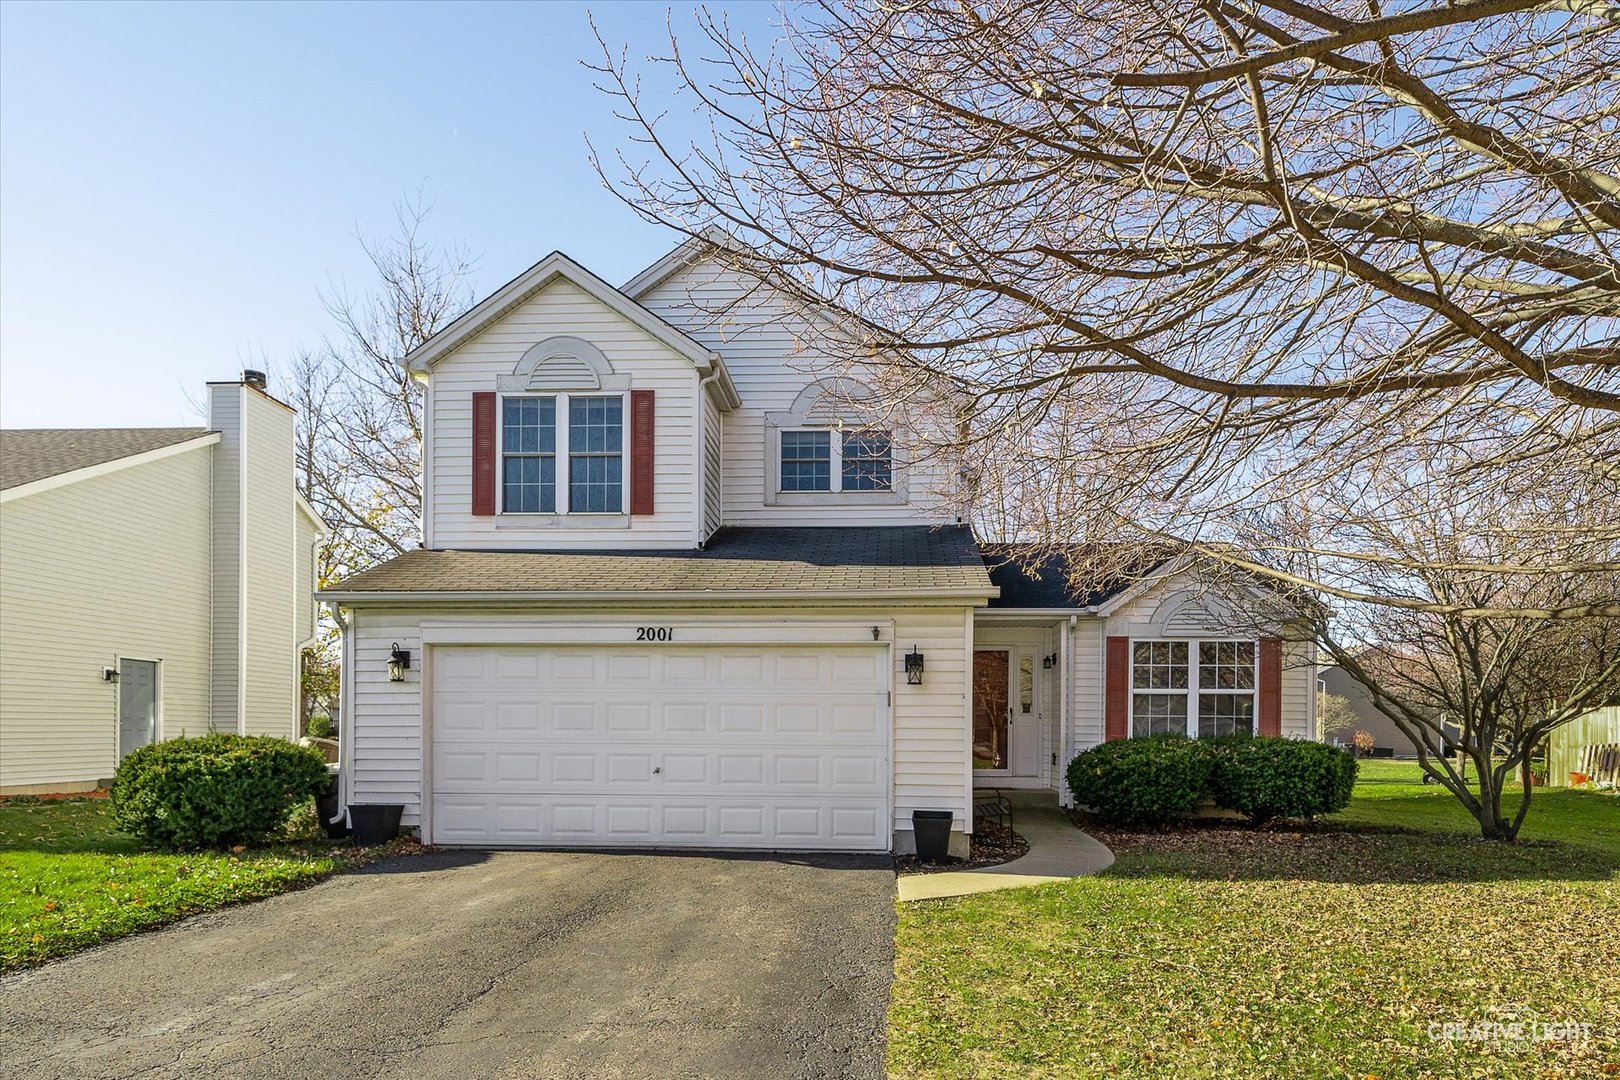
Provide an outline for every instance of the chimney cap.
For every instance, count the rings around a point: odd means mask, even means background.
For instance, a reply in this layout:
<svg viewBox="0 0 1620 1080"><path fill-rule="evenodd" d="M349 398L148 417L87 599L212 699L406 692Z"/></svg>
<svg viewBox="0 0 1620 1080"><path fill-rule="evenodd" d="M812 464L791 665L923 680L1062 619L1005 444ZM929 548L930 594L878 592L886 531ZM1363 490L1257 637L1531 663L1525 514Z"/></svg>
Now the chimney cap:
<svg viewBox="0 0 1620 1080"><path fill-rule="evenodd" d="M262 371L251 369L243 369L241 376L242 384L264 391L267 387L267 375Z"/></svg>

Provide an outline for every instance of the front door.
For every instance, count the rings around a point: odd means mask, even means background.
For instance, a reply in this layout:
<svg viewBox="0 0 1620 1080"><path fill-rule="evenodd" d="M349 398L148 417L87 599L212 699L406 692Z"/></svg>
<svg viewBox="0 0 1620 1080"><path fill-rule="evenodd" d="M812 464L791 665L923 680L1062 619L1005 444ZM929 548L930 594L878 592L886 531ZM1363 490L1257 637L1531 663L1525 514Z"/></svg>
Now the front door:
<svg viewBox="0 0 1620 1080"><path fill-rule="evenodd" d="M157 692L157 665L156 661L124 659L120 660L118 690L119 710L119 756L120 760L134 750L153 742L157 736L158 697Z"/></svg>
<svg viewBox="0 0 1620 1080"><path fill-rule="evenodd" d="M973 668L973 767L977 770L1007 772L1011 761L1010 746L1010 653L1003 649L980 649L974 651Z"/></svg>
<svg viewBox="0 0 1620 1080"><path fill-rule="evenodd" d="M982 772L1030 778L1039 774L1039 714L1036 697L1036 658L1033 651L991 648L975 650L973 669L973 768Z"/></svg>

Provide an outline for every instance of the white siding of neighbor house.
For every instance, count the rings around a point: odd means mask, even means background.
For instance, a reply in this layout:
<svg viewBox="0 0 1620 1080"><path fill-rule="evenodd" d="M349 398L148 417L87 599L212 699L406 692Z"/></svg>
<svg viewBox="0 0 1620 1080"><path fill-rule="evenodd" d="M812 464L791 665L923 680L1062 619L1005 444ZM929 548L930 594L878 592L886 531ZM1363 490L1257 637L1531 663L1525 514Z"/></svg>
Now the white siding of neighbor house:
<svg viewBox="0 0 1620 1080"><path fill-rule="evenodd" d="M294 428L292 411L253 390L243 388L245 448L243 478L249 497L244 501L245 545L244 587L245 618L243 734L297 737L297 644L308 635L299 632L297 604L298 523L302 516L296 505ZM298 591L310 590L310 578L304 577Z"/></svg>
<svg viewBox="0 0 1620 1080"><path fill-rule="evenodd" d="M214 450L211 558L213 567L212 658L211 729L234 734L240 730L241 681L242 561L243 538L242 511L242 478L243 450L240 434L243 416L244 390L238 383L209 385L209 419L211 428L228 434Z"/></svg>
<svg viewBox="0 0 1620 1080"><path fill-rule="evenodd" d="M293 588L295 608L294 640L301 643L312 640L316 634L318 611L314 598L314 587L318 585L316 581L316 550L322 539L322 533L315 523L302 511L296 513L296 568Z"/></svg>
<svg viewBox="0 0 1620 1080"><path fill-rule="evenodd" d="M970 819L966 706L967 607L816 608L735 610L708 608L641 616L621 609L535 608L496 615L482 609L412 609L403 607L367 606L349 610L349 631L352 653L346 738L351 803L404 803L406 825L420 826L423 791L422 653L420 624L423 618L479 618L495 622L552 617L565 624L596 619L628 624L639 621L678 625L683 617L711 620L729 615L745 621L767 616L786 625L796 617L829 617L892 624L894 829L902 850L910 843L910 816L912 809L947 809L955 812L959 828ZM412 652L412 666L402 684L388 681L387 658L395 642ZM915 646L926 655L925 680L921 686L906 685L902 657Z"/></svg>
<svg viewBox="0 0 1620 1080"><path fill-rule="evenodd" d="M908 467L906 481L907 504L767 506L768 456L778 449L767 445L766 413L788 411L801 391L816 379L846 374L844 366L817 346L818 336L778 293L710 258L683 269L639 298L642 304L721 355L741 399L741 407L724 416L724 517L726 524L750 526L815 525L898 525L950 520L938 495L945 473L932 462L917 462ZM904 459L905 446L897 446L897 459Z"/></svg>
<svg viewBox="0 0 1620 1080"><path fill-rule="evenodd" d="M696 484L698 374L694 364L564 279L557 280L431 367L430 450L425 467L432 500L427 546L438 549L631 548L688 548L695 545L699 526ZM655 390L655 514L593 519L583 516L476 516L472 514L472 394L497 391L497 378L511 374L528 348L558 335L580 337L602 351L617 375L629 375L632 389ZM629 453L627 408L625 454Z"/></svg>
<svg viewBox="0 0 1620 1080"><path fill-rule="evenodd" d="M1107 619L1081 616L1073 636L1073 704L1071 714L1071 750L1076 752L1101 743L1105 736L1105 645L1108 636L1140 638L1233 637L1253 636L1253 629L1223 630L1217 625L1201 626L1191 613L1199 604L1190 592L1176 588L1173 581L1159 585ZM1314 731L1316 665L1314 644L1284 637L1281 707L1281 734L1288 737L1311 738Z"/></svg>
<svg viewBox="0 0 1620 1080"><path fill-rule="evenodd" d="M207 445L0 504L0 789L77 786L111 777L117 763L118 687L102 679L102 668L116 666L120 657L159 660L160 735L199 734L208 728L210 695L209 530L210 468L215 445Z"/></svg>

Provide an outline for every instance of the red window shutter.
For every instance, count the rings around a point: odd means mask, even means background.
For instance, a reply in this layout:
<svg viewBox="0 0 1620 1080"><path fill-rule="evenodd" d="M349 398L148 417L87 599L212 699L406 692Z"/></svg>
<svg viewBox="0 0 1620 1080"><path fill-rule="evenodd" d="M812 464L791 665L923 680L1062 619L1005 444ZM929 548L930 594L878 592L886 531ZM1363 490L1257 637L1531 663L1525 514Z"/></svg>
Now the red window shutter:
<svg viewBox="0 0 1620 1080"><path fill-rule="evenodd" d="M630 509L631 515L650 515L654 513L654 398L655 392L651 390L631 390L630 395L631 418Z"/></svg>
<svg viewBox="0 0 1620 1080"><path fill-rule="evenodd" d="M482 516L493 516L496 512L496 394L492 392L474 392L473 396L473 423L472 514Z"/></svg>
<svg viewBox="0 0 1620 1080"><path fill-rule="evenodd" d="M1128 735L1130 696L1130 673L1129 638L1124 636L1109 636L1106 641L1105 696L1105 739L1110 740L1122 739Z"/></svg>
<svg viewBox="0 0 1620 1080"><path fill-rule="evenodd" d="M1259 643L1258 700L1258 734L1262 736L1279 736L1281 732L1281 703L1282 641L1277 638L1262 638Z"/></svg>

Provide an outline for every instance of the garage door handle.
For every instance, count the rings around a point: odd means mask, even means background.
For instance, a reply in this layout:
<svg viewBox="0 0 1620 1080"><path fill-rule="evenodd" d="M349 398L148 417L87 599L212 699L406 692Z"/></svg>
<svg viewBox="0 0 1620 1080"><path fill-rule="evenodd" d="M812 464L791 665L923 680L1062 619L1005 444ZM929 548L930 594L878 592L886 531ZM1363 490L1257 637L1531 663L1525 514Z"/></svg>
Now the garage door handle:
<svg viewBox="0 0 1620 1080"><path fill-rule="evenodd" d="M654 775L655 774L661 774L661 767L654 767L652 771Z"/></svg>

